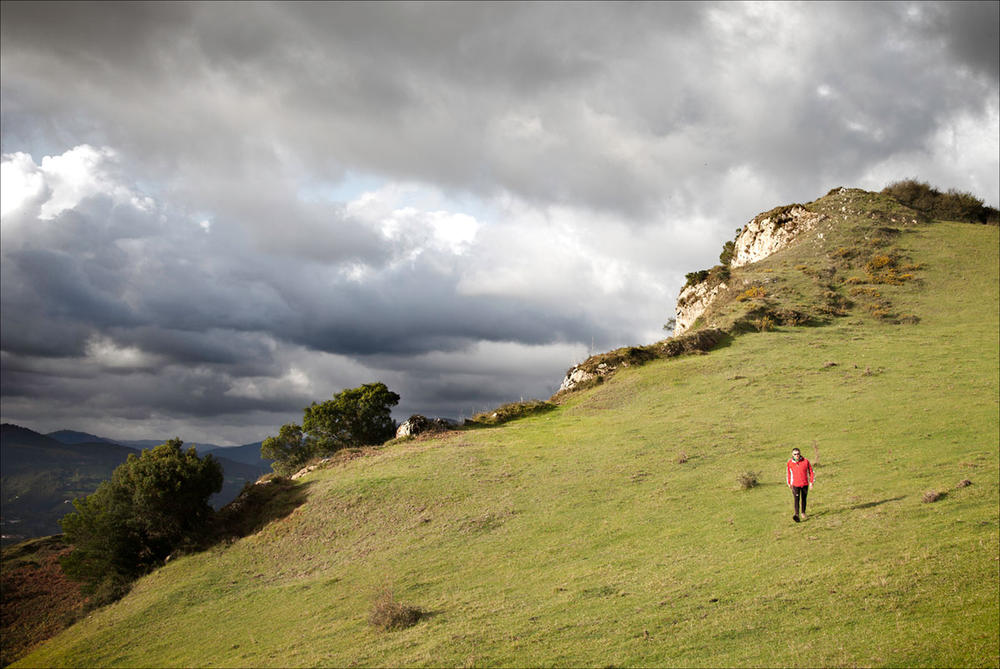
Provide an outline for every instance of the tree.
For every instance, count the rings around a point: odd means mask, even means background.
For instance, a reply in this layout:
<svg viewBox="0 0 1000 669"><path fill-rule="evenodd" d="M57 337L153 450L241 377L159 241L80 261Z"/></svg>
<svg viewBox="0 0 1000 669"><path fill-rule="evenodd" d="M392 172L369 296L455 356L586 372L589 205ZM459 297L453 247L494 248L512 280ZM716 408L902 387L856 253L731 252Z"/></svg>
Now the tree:
<svg viewBox="0 0 1000 669"><path fill-rule="evenodd" d="M735 251L735 240L730 240L725 243L719 257L721 265L727 267L729 266L733 258Z"/></svg>
<svg viewBox="0 0 1000 669"><path fill-rule="evenodd" d="M290 474L311 458L332 453L344 448L380 444L394 436L396 425L391 416L391 408L399 402L400 396L388 389L384 383L378 382L363 385L357 388L344 390L325 402L313 404L305 409L301 427L293 423L282 426L278 436L266 439L262 446L262 457L275 460L271 467L279 474Z"/></svg>
<svg viewBox="0 0 1000 669"><path fill-rule="evenodd" d="M213 513L207 499L223 486L222 466L210 454L200 459L194 447L183 451L181 439L173 439L139 455L130 454L126 462L115 469L110 480L103 482L93 494L73 501L75 511L62 518L61 524L67 540L75 548L62 561L64 571L72 578L83 581L86 592L102 594L110 600L128 582L158 566L172 552L183 544L197 541L206 529Z"/></svg>
<svg viewBox="0 0 1000 669"><path fill-rule="evenodd" d="M291 474L301 468L314 454L313 444L308 442L304 438L302 429L298 424L290 423L282 426L279 435L265 439L262 444L261 454L263 458L273 460L272 468L276 473L286 476Z"/></svg>

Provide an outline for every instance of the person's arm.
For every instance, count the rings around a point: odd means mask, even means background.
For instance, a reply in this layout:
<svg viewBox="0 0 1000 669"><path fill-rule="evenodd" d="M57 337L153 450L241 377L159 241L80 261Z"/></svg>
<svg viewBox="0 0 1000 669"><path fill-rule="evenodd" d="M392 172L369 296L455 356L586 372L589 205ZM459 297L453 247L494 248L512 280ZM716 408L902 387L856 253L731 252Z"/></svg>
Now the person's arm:
<svg viewBox="0 0 1000 669"><path fill-rule="evenodd" d="M810 490L815 479L815 473L810 461L808 464L808 473L809 477L808 479L809 485Z"/></svg>
<svg viewBox="0 0 1000 669"><path fill-rule="evenodd" d="M792 468L791 461L786 462L786 482L788 487L791 488L792 486Z"/></svg>

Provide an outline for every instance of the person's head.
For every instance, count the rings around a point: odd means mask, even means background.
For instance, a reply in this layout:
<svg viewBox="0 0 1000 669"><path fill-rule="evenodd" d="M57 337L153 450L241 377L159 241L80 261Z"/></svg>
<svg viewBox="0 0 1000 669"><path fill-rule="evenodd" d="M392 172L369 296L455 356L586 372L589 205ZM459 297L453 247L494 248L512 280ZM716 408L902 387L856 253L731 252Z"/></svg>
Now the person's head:
<svg viewBox="0 0 1000 669"><path fill-rule="evenodd" d="M792 451L792 459L796 461L800 460L802 458L800 450L801 449L795 448Z"/></svg>

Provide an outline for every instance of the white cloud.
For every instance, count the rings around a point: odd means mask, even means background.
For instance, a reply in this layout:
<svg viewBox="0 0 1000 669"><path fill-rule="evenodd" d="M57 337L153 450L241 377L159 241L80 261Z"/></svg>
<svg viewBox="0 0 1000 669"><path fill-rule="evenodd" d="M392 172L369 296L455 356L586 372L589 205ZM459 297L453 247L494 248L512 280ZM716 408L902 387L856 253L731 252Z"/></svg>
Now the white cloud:
<svg viewBox="0 0 1000 669"><path fill-rule="evenodd" d="M88 341L86 347L86 362L102 368L117 370L133 370L148 369L153 367L160 361L157 357L144 352L136 346L122 346L109 337L100 335L93 335Z"/></svg>
<svg viewBox="0 0 1000 669"><path fill-rule="evenodd" d="M5 219L13 212L22 207L28 202L41 198L45 190L45 178L28 153L17 152L13 154L4 154L0 166L0 219Z"/></svg>
<svg viewBox="0 0 1000 669"><path fill-rule="evenodd" d="M861 186L877 191L889 183L914 176L942 189L963 183L961 190L968 190L980 196L990 206L1000 206L1000 159L997 154L1000 143L1000 101L994 101L979 113L960 111L944 121L919 149L893 155L869 168L861 179Z"/></svg>
<svg viewBox="0 0 1000 669"><path fill-rule="evenodd" d="M51 221L66 211L76 208L83 200L96 196L107 196L117 205L126 204L145 213L154 207L154 200L123 185L115 173L118 154L109 147L96 148L86 144L81 144L57 155L45 156L37 165L30 154L19 152L3 156L2 171L2 216L7 215L31 202L38 204L37 219L43 221Z"/></svg>

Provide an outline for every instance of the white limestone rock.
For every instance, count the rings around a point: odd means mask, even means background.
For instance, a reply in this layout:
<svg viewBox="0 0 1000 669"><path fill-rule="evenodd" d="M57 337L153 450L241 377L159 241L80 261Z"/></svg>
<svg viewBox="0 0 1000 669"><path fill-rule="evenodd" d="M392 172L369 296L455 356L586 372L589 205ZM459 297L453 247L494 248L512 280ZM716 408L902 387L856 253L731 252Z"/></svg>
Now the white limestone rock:
<svg viewBox="0 0 1000 669"><path fill-rule="evenodd" d="M798 204L787 209L781 208L777 212L758 215L743 227L735 242L734 252L730 267L737 268L763 259L787 246L804 232L809 230L827 217L823 214L811 212Z"/></svg>
<svg viewBox="0 0 1000 669"><path fill-rule="evenodd" d="M569 371L559 387L559 392L572 390L579 384L594 378L598 375L587 371L578 366Z"/></svg>
<svg viewBox="0 0 1000 669"><path fill-rule="evenodd" d="M719 283L710 288L707 280L697 284L684 286L681 291L677 301L675 317L674 337L679 336L687 332L697 318L703 314L709 305L719 293L727 288L727 283Z"/></svg>

